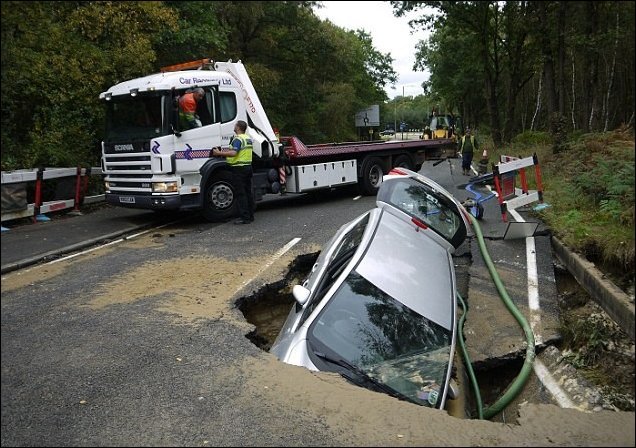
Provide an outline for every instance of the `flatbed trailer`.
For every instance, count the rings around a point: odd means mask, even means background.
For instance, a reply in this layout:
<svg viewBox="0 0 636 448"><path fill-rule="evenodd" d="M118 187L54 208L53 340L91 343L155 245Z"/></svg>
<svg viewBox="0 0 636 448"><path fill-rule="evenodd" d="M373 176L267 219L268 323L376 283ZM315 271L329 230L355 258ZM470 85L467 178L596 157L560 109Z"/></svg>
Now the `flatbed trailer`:
<svg viewBox="0 0 636 448"><path fill-rule="evenodd" d="M381 140L356 142L328 143L306 145L297 137L281 137L281 142L290 160L290 164L300 164L297 162L307 162L311 163L346 159L352 155L386 154L407 153L412 155L415 161L422 157L422 161L438 158L453 157L456 145L452 139L423 140L399 140L385 141Z"/></svg>
<svg viewBox="0 0 636 448"><path fill-rule="evenodd" d="M388 173L392 167L402 167L418 171L425 160L449 158L456 156L456 146L454 141L450 139L426 140L406 140L350 142L306 145L297 137L280 137L284 152L285 173L289 178L280 181L286 184L286 192L303 192L323 188L332 188L353 183L358 183L361 194L370 195L376 194L384 174Z"/></svg>

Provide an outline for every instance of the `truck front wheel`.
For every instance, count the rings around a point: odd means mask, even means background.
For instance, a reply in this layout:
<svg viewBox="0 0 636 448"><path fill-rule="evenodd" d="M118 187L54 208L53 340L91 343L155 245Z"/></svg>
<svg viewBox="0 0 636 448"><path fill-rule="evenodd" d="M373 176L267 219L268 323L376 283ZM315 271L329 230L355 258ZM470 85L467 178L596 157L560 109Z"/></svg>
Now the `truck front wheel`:
<svg viewBox="0 0 636 448"><path fill-rule="evenodd" d="M360 183L360 190L363 195L376 195L381 183L382 183L384 172L382 161L378 157L373 157L364 160L362 167L362 177L359 179Z"/></svg>
<svg viewBox="0 0 636 448"><path fill-rule="evenodd" d="M232 174L226 171L219 171L212 174L210 179L207 183L204 192L203 208L202 213L206 220L211 222L226 221L237 215L238 208L234 184L232 182Z"/></svg>

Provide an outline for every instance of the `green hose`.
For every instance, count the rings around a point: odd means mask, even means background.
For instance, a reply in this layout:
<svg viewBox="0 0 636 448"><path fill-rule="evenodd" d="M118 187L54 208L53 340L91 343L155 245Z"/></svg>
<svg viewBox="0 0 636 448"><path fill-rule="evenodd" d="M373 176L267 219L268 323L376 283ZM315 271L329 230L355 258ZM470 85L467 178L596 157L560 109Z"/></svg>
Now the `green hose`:
<svg viewBox="0 0 636 448"><path fill-rule="evenodd" d="M524 331L527 341L526 356L523 365L519 374L509 386L505 392L493 405L482 411L481 406L481 397L477 394L479 419L483 418L490 419L502 411L521 391L524 385L531 373L535 355L535 342L534 335L530 326L527 321L514 304L510 298L497 272L486 248L482 232L477 220L472 214L468 213L476 233L482 255L501 298L508 309L518 322ZM469 370L471 373L472 367L466 351L463 349ZM477 392L479 389L473 374L470 380L476 382L472 385ZM463 348L463 338L460 332L460 344ZM462 325L463 321L464 316L462 316Z"/></svg>
<svg viewBox="0 0 636 448"><path fill-rule="evenodd" d="M483 419L483 415L482 400L477 381L465 344L463 336L463 328L464 322L467 312L467 307L458 291L457 295L462 307L462 315L459 322L458 335L459 333L458 341L464 358L466 362L466 368L468 372L475 397L478 414L479 419Z"/></svg>

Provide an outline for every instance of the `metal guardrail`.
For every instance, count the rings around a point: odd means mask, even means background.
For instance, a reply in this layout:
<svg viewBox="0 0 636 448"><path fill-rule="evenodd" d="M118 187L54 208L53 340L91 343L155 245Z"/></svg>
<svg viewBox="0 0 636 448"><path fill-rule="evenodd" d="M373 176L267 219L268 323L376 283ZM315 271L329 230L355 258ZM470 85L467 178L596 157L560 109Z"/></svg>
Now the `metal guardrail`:
<svg viewBox="0 0 636 448"><path fill-rule="evenodd" d="M44 168L3 171L1 175L2 201L1 221L3 222L15 219L33 217L34 220L50 212L73 208L74 211L79 212L79 205L103 201L105 195L85 196L87 190L89 176L102 174L101 167L78 168ZM46 180L67 177L75 177L74 192L74 197L70 199L57 199L45 202L42 200L43 185ZM27 203L27 190L25 185L29 182L35 182L35 197L33 203Z"/></svg>

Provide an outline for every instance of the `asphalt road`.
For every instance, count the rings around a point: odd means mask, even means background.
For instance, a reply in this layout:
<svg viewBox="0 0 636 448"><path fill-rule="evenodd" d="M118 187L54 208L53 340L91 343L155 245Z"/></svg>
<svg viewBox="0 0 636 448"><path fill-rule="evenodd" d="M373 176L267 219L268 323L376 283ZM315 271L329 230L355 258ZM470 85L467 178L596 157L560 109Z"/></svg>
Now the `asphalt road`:
<svg viewBox="0 0 636 448"><path fill-rule="evenodd" d="M369 395L337 384L337 392L328 396L312 396L312 389L331 380L327 377L310 375L302 370L280 367L245 337L251 329L231 303L276 280L285 272L285 260L301 254L316 253L340 225L374 206L374 197L359 197L350 190L326 194L320 199L301 197L272 200L258 205L255 222L249 226L208 223L195 214L156 230L68 259L47 255L54 263L34 263L2 276L2 446L200 446L505 445L563 446L568 445L634 446L634 413L603 412L591 414L552 406L526 409L515 425L454 419L442 413L374 395L371 403L388 407L379 419L370 408L356 406L357 398ZM524 270L524 264L503 256L511 243L515 251L523 251L518 241L500 241L500 216L487 211L484 232L497 247L493 260ZM197 309L213 298L205 294L224 281L231 290L230 307ZM470 300L472 263L458 263L458 283ZM433 167L438 177L453 186L463 182L445 163ZM131 223L126 217L104 242L115 242L123 234L121 223ZM458 255L458 260L474 259L476 248L472 244ZM284 257L272 258L296 238L300 239ZM483 362L501 354L474 349L474 356L483 353ZM134 213L135 229L140 232L147 222ZM3 268L6 244L13 236L3 234ZM32 245L43 254L51 252L43 245ZM71 220L63 227L72 234Z"/></svg>

